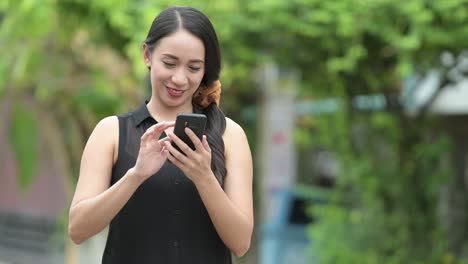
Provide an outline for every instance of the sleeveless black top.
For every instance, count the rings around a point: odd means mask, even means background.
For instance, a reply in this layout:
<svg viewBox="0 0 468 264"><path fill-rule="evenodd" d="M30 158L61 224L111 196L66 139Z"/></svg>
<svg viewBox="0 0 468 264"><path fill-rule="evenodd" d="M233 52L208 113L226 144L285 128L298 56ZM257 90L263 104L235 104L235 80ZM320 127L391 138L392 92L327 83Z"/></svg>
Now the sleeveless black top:
<svg viewBox="0 0 468 264"><path fill-rule="evenodd" d="M194 184L183 173L178 167L167 161L157 173L149 178L139 187L126 204L110 223L108 236L103 256L102 263L107 264L186 264L231 264L231 252L225 245L218 235ZM112 170L111 184L115 183L135 164L139 149L140 139L143 133L157 122L151 117L145 103L135 111L118 116L119 124L119 139L118 158Z"/></svg>

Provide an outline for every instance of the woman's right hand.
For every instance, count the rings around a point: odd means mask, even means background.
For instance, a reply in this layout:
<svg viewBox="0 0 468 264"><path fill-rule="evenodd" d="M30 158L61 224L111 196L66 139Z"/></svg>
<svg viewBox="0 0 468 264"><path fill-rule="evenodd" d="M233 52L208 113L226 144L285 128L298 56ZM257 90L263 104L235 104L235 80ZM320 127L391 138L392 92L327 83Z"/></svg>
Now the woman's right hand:
<svg viewBox="0 0 468 264"><path fill-rule="evenodd" d="M154 125L147 129L145 133L141 136L140 147L138 157L135 165L133 168L134 175L143 181L145 180L158 171L166 161L169 154L168 150L164 147L164 141L169 140L168 136L162 139L159 139L162 133L168 128L174 126L175 122L167 122L163 121Z"/></svg>

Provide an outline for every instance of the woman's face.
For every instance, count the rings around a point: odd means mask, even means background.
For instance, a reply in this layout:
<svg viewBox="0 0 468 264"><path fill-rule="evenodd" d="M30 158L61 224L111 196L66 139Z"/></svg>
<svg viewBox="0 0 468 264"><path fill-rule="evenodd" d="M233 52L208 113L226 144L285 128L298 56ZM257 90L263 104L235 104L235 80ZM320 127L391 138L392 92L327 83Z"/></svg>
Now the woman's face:
<svg viewBox="0 0 468 264"><path fill-rule="evenodd" d="M159 102L168 107L191 106L192 100L192 96L199 86L204 75L205 70L204 66L205 50L203 43L201 40L185 30L179 30L161 39L156 46L151 54L145 43L144 47L144 54L145 64L152 69L150 71L153 95Z"/></svg>

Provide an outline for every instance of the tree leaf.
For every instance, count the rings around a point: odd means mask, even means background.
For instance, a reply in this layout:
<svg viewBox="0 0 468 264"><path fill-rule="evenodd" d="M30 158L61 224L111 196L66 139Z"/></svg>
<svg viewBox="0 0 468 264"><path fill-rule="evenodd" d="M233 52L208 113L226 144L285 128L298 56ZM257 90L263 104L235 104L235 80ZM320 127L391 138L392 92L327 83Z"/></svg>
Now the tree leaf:
<svg viewBox="0 0 468 264"><path fill-rule="evenodd" d="M12 148L18 165L20 189L24 192L27 191L31 184L37 171L38 165L38 136L37 123L32 112L27 110L29 108L22 104L16 102L13 109L10 129L9 134L9 141Z"/></svg>

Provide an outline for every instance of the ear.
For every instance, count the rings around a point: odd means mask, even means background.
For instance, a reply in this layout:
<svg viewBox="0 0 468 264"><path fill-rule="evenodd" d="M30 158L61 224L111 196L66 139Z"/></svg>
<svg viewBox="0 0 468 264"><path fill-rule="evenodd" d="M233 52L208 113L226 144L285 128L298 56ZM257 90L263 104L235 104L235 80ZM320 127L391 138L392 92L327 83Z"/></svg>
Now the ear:
<svg viewBox="0 0 468 264"><path fill-rule="evenodd" d="M142 46L143 52L143 57L145 65L149 68L151 67L151 53L147 44L145 42Z"/></svg>

